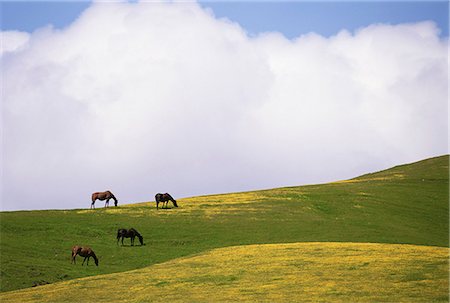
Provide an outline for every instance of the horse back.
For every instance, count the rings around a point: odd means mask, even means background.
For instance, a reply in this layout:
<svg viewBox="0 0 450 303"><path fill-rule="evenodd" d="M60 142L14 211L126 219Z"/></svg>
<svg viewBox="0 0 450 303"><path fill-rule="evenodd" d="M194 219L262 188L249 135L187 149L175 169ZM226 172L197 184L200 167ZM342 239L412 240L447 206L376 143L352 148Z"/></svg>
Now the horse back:
<svg viewBox="0 0 450 303"><path fill-rule="evenodd" d="M172 202L174 200L172 196L168 193L165 193L164 196L165 200L167 201L171 200Z"/></svg>
<svg viewBox="0 0 450 303"><path fill-rule="evenodd" d="M92 249L89 247L81 247L81 248L78 254L83 257L91 256L93 253Z"/></svg>
<svg viewBox="0 0 450 303"><path fill-rule="evenodd" d="M133 228L132 228L128 231L130 235L140 235L138 231Z"/></svg>
<svg viewBox="0 0 450 303"><path fill-rule="evenodd" d="M96 192L92 194L92 200L93 202L98 199L101 200L103 200L114 197L114 196L111 191L106 191L104 192Z"/></svg>
<svg viewBox="0 0 450 303"><path fill-rule="evenodd" d="M162 194L163 193L159 193L155 195L155 201L158 202L165 202L170 200L174 200L170 194L166 193Z"/></svg>
<svg viewBox="0 0 450 303"><path fill-rule="evenodd" d="M106 196L106 192L96 192L92 194L92 201L93 201L97 200L95 199L104 200Z"/></svg>

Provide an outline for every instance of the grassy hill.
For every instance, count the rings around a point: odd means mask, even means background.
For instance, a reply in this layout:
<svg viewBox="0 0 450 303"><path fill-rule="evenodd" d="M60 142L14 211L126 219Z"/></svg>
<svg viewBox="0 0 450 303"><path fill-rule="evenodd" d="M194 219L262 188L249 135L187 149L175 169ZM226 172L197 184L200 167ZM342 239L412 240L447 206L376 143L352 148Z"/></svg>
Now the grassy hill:
<svg viewBox="0 0 450 303"><path fill-rule="evenodd" d="M250 245L217 249L194 256L178 259L136 270L121 273L98 276L22 290L4 293L0 297L2 302L163 302L242 302L357 302L448 302L448 248L391 244L376 244L316 242L301 243Z"/></svg>
<svg viewBox="0 0 450 303"><path fill-rule="evenodd" d="M254 244L308 242L362 242L425 245L429 246L448 247L448 156L442 156L343 181L319 185L292 187L241 193L196 197L178 200L180 208L156 211L154 203L148 202L121 206L117 208L5 212L0 212L1 235L0 239L1 257L1 292L77 278L128 271L223 247ZM70 264L70 248L75 244L91 245L100 259L100 267ZM144 236L145 246L117 246L115 237L117 229L134 227Z"/></svg>

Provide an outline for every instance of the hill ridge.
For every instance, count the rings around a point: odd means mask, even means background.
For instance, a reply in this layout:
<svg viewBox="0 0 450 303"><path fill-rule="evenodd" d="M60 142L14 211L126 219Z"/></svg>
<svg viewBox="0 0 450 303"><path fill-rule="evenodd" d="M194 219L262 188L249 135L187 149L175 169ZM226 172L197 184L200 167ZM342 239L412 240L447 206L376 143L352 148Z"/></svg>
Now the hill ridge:
<svg viewBox="0 0 450 303"><path fill-rule="evenodd" d="M397 172L401 171L405 169L408 171L411 167L417 168L419 166L432 167L434 163L440 163L447 172L446 176L441 174L441 171L437 176L426 174L422 171L418 172L421 173L414 176L417 178L429 178L433 176L439 179L448 179L449 161L449 155L448 154L425 159L409 163L402 164L394 166L390 168L370 173L364 174L360 176L350 179L351 180L358 179L362 179L374 176L389 174L393 174Z"/></svg>

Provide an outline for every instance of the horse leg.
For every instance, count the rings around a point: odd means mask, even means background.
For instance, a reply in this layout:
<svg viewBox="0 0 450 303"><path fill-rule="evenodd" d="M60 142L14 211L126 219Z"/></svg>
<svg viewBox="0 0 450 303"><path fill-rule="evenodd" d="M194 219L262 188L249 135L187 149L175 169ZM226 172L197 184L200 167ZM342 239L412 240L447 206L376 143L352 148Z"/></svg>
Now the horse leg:
<svg viewBox="0 0 450 303"><path fill-rule="evenodd" d="M134 241L135 237L133 235L131 238L131 246L134 246Z"/></svg>
<svg viewBox="0 0 450 303"><path fill-rule="evenodd" d="M77 253L73 253L72 251L72 257L71 264L74 263L72 264L76 264L76 257Z"/></svg>
<svg viewBox="0 0 450 303"><path fill-rule="evenodd" d="M109 199L107 199L105 203L105 208L106 208L108 204L109 207Z"/></svg>
<svg viewBox="0 0 450 303"><path fill-rule="evenodd" d="M124 244L123 243L124 237L123 235L121 239L122 247Z"/></svg>
<svg viewBox="0 0 450 303"><path fill-rule="evenodd" d="M88 257L84 257L84 259L82 265L83 266L87 258Z"/></svg>
<svg viewBox="0 0 450 303"><path fill-rule="evenodd" d="M94 209L93 208L95 209L95 201L94 200L91 204L91 205L90 209Z"/></svg>
<svg viewBox="0 0 450 303"><path fill-rule="evenodd" d="M156 205L158 211L158 206L159 202L157 201L156 200Z"/></svg>

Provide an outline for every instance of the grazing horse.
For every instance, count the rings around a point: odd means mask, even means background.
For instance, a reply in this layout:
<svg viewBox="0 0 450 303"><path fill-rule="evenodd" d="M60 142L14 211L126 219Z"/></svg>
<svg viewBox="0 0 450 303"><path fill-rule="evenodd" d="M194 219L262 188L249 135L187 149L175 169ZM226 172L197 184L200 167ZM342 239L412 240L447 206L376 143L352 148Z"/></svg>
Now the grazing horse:
<svg viewBox="0 0 450 303"><path fill-rule="evenodd" d="M109 200L111 199L115 200L114 201L115 206L117 206L118 201L111 191L106 191L104 192L97 192L92 194L92 198L91 209L94 208L95 208L95 202L97 199L102 201L105 200L106 200L105 205L105 207L109 206Z"/></svg>
<svg viewBox="0 0 450 303"><path fill-rule="evenodd" d="M158 210L158 205L161 201L161 203L165 203L166 209L167 207L168 201L172 201L173 205L176 207L178 207L176 200L169 194L167 193L163 194L159 193L155 195L156 206Z"/></svg>
<svg viewBox="0 0 450 303"><path fill-rule="evenodd" d="M141 244L142 245L144 245L143 241L143 237L138 233L138 231L133 228L132 228L128 230L126 229L118 229L117 236L117 244L119 243L119 239L121 238L122 244L123 247L123 239L126 238L131 238L131 246L134 246L134 243L135 237L138 237Z"/></svg>
<svg viewBox="0 0 450 303"><path fill-rule="evenodd" d="M90 257L94 257L93 258L95 262L96 266L98 266L98 259L95 254L93 250L89 247L83 247L77 245L72 247L72 252L71 263L77 264L76 263L76 256L79 255L83 257L84 257L84 259L82 265L83 266L87 258L87 265L88 265Z"/></svg>

